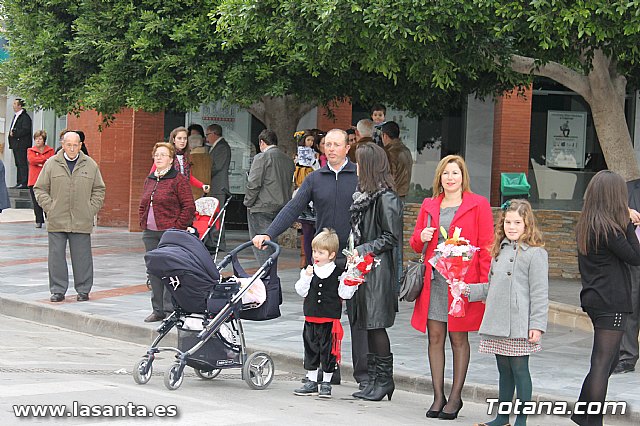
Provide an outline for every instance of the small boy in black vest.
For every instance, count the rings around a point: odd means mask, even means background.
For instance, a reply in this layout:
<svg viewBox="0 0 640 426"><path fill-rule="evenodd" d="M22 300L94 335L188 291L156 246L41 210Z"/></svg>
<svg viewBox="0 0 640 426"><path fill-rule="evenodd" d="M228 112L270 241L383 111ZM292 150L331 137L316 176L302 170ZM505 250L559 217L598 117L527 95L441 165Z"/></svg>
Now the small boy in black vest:
<svg viewBox="0 0 640 426"><path fill-rule="evenodd" d="M330 381L340 357L340 342L343 336L343 332L340 320L342 309L342 299L350 299L358 287L347 286L339 279L343 272L334 262L339 246L339 239L334 230L325 228L312 240L312 252L313 266L309 265L306 269L301 270L300 279L295 283L295 288L298 294L305 298L303 308L305 319L303 332L304 352L304 367L307 371L308 381L300 388L294 391L294 395L318 395L322 398L331 398L331 386ZM318 384L318 367L322 367L323 376L322 383Z"/></svg>

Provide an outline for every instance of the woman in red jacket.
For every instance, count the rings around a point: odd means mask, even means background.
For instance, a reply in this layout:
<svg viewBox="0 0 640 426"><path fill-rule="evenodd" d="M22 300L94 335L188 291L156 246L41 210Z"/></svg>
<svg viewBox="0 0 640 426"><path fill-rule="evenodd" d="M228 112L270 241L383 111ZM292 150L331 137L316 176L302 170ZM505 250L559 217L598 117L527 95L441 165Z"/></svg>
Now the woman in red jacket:
<svg viewBox="0 0 640 426"><path fill-rule="evenodd" d="M468 367L470 355L468 331L478 331L484 312L484 304L480 302L471 303L463 296L466 313L464 317L458 318L448 315L452 297L447 283L437 271L432 272L429 266L425 275L423 290L416 301L411 322L413 327L422 332L428 331L428 353L434 392L434 401L425 416L450 420L455 419L463 405L461 395ZM462 157L455 155L449 155L442 159L437 166L433 186L433 197L423 201L410 243L416 252L422 252L425 242L427 246L425 260L430 259L438 243L444 240L439 230L442 225L450 236L457 227L462 229L461 235L479 248L463 281L470 283L487 282L491 260L490 251L494 235L493 216L488 200L471 192L467 167ZM453 385L447 401L444 392L445 340L448 328L453 355Z"/></svg>
<svg viewBox="0 0 640 426"><path fill-rule="evenodd" d="M143 231L142 237L146 252L155 249L165 231L172 228L185 230L192 222L195 212L195 206L192 193L187 179L173 167L175 155L175 147L171 144L162 142L154 145L153 154L155 171L149 175L145 181L139 208L140 227ZM173 310L170 293L164 287L159 278L149 276L152 293L152 304L153 312L143 321L148 322L162 321Z"/></svg>
<svg viewBox="0 0 640 426"><path fill-rule="evenodd" d="M36 228L41 228L45 220L43 210L36 201L33 187L46 161L56 153L53 148L46 145L47 134L45 130L39 130L34 133L34 146L27 149L27 158L29 165L28 182L28 186L31 197L36 220Z"/></svg>

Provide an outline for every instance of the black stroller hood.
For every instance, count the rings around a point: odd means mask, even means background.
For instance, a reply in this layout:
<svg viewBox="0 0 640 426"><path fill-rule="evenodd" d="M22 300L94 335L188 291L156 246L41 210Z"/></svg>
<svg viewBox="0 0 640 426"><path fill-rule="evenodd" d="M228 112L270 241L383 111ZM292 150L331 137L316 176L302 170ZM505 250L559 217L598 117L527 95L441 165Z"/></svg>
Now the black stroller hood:
<svg viewBox="0 0 640 426"><path fill-rule="evenodd" d="M214 284L218 283L220 279L220 274L208 251L202 242L193 235L181 230L168 230L163 234L157 249L152 250L145 254L145 260L148 272L161 280L171 292L175 300L183 310L192 313L205 311L207 297Z"/></svg>

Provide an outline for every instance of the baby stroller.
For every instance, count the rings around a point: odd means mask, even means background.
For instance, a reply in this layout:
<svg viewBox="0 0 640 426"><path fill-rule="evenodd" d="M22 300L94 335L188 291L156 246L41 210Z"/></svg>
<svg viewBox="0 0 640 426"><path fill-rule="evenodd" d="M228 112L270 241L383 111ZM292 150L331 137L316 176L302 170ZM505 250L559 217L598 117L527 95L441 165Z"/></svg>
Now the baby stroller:
<svg viewBox="0 0 640 426"><path fill-rule="evenodd" d="M225 204L220 208L220 203L218 199L214 197L201 197L195 201L196 212L194 221L192 225L198 232L200 238L213 256L215 262L217 259L218 252L226 215L226 210L228 205L231 200L232 194L227 191ZM214 240L214 235L210 232L214 226L217 231L217 241Z"/></svg>
<svg viewBox="0 0 640 426"><path fill-rule="evenodd" d="M268 354L259 352L247 356L241 319L262 321L279 317L282 298L280 283L277 273L277 258L280 252L279 246L272 242L265 242L275 251L251 277L245 272L238 260L238 253L252 246L251 240L235 248L216 266L202 242L187 232L178 230L168 230L163 235L157 249L148 252L145 256L147 268L151 274L160 277L173 296L175 310L157 329L158 335L145 354L136 364L132 375L136 383L145 384L150 380L156 355L165 351L175 352L175 362L165 371L164 384L170 390L178 389L182 384L185 366L192 367L200 378L207 380L214 379L223 369L241 368L242 379L253 389L264 389L271 383L275 371L274 362ZM264 284L266 298L261 305L243 303L243 297L261 282ZM178 347L159 347L160 342L176 326L178 331ZM220 271L231 262L235 275L228 280L221 279Z"/></svg>

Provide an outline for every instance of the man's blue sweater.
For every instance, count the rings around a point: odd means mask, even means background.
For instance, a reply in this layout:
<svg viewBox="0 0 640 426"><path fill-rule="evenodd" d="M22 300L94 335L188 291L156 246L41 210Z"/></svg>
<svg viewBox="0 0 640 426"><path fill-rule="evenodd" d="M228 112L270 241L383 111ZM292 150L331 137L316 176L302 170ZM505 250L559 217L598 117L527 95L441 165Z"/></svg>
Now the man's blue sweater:
<svg viewBox="0 0 640 426"><path fill-rule="evenodd" d="M352 196L356 189L358 180L355 164L349 160L342 170L337 174L329 168L328 164L308 175L303 182L295 197L290 200L282 209L265 232L273 240L294 223L311 200L316 213L316 233L321 232L323 228L331 228L335 230L339 238L340 244L339 257L346 246L351 227L349 209L353 201Z"/></svg>

